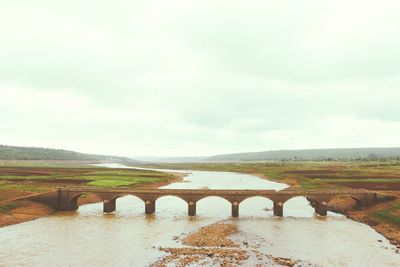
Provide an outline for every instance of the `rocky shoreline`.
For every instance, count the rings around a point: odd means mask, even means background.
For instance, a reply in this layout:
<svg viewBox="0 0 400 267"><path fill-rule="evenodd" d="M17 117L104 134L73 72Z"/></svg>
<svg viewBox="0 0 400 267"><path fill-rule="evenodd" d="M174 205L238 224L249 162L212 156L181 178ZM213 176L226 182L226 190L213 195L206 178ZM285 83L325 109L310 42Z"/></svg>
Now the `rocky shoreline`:
<svg viewBox="0 0 400 267"><path fill-rule="evenodd" d="M393 245L397 246L397 252L400 253L400 230L394 226L384 222L376 219L368 215L371 212L386 208L392 201L386 201L367 208L361 209L354 209L351 203L344 201L337 203L332 203L328 205L328 209L333 212L339 213L344 215L348 218L361 223L365 224L369 226L382 235ZM400 192L392 192L393 196L399 197Z"/></svg>
<svg viewBox="0 0 400 267"><path fill-rule="evenodd" d="M396 252L400 254L400 232L399 230L394 228L387 224L379 222L376 220L367 215L361 213L361 214L357 212L350 212L346 214L344 214L345 216L355 221L369 225L372 228L377 232L384 236L392 245L396 246L397 250Z"/></svg>

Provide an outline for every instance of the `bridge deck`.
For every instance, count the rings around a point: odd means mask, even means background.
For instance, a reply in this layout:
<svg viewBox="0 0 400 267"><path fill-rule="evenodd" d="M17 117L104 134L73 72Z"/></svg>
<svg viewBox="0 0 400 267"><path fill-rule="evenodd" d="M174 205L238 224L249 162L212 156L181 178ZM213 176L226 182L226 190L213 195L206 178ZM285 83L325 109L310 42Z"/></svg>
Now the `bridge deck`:
<svg viewBox="0 0 400 267"><path fill-rule="evenodd" d="M370 191L359 189L345 189L341 190L335 189L315 190L295 189L286 189L277 191L275 190L264 190L242 189L149 189L119 188L115 188L93 187L85 186L87 187L65 187L59 189L71 192L111 193L121 194L125 193L138 194L180 194L203 195L207 194L212 195L234 195L238 194L253 195L262 195L266 194L271 195L329 195L354 194L359 194L371 192Z"/></svg>

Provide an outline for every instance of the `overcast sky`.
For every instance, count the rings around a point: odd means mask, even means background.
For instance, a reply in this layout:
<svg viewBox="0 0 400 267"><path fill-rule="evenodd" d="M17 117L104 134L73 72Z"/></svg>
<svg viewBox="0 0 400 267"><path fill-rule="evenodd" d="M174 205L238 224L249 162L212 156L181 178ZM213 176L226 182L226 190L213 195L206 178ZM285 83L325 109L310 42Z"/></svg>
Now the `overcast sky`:
<svg viewBox="0 0 400 267"><path fill-rule="evenodd" d="M64 148L83 152L130 156L188 156L277 149L400 146L400 1L349 1L265 1L222 1L218 0L180 1L124 1L74 0L62 1L0 1L0 144Z"/></svg>

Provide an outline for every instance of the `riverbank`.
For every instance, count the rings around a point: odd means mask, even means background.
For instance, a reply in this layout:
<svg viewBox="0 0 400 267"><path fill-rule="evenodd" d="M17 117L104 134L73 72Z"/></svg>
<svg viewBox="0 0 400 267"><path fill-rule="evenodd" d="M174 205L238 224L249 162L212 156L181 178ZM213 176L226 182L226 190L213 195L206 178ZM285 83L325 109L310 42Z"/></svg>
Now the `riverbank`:
<svg viewBox="0 0 400 267"><path fill-rule="evenodd" d="M394 192L389 192L397 198L395 200L383 202L367 208L360 210L351 209L342 213L349 218L354 220L368 225L376 231L381 234L400 250L400 227L398 227L392 223L385 221L385 218L381 218L375 214L386 214L388 210L394 209L392 207L399 205L400 201L400 192L396 191ZM400 219L400 209L397 209L396 213L398 221ZM374 214L376 216L370 216Z"/></svg>
<svg viewBox="0 0 400 267"><path fill-rule="evenodd" d="M135 184L131 185L132 188L156 188L181 181L188 174L182 173L173 173L165 174L158 172L126 169L122 169L89 168L85 166L78 168L71 168L61 167L63 169L45 166L47 168L30 166L28 167L6 167L0 167L0 227L3 227L33 220L51 215L56 211L49 206L24 199L39 193L50 192L56 188L71 185L81 185L82 180L89 181L94 178L105 177L107 179L98 179L95 181L109 181L113 178L116 179L110 181L123 181L131 177L130 181L134 182L139 181ZM82 205L101 202L102 200L93 194L81 196L78 200L78 204ZM53 175L57 176L62 172L67 178L52 178ZM89 176L90 172L94 172L96 176ZM106 184L112 185L112 183L107 182ZM73 173L75 176L67 175Z"/></svg>
<svg viewBox="0 0 400 267"><path fill-rule="evenodd" d="M0 215L0 227L2 227L20 223L40 218L45 217L50 215L55 212L52 208L42 204L29 201L19 201L17 202L12 202L2 205L4 211ZM13 209L7 210L8 207L14 207Z"/></svg>
<svg viewBox="0 0 400 267"><path fill-rule="evenodd" d="M328 204L328 210L345 215L348 218L361 223L369 225L369 226L389 240L391 244L395 245L400 250L400 228L396 225L377 219L376 216L372 216L370 215L380 211L385 211L396 205L400 202L400 191L389 191L381 193L393 195L396 199L385 201L382 203L378 203L374 206L365 208L360 210L356 209L354 201L348 198L334 200ZM263 179L286 183L292 188L302 188L298 180L289 177L282 180L275 180L263 174L257 173L248 173L254 175L255 175ZM400 218L400 209L397 214Z"/></svg>

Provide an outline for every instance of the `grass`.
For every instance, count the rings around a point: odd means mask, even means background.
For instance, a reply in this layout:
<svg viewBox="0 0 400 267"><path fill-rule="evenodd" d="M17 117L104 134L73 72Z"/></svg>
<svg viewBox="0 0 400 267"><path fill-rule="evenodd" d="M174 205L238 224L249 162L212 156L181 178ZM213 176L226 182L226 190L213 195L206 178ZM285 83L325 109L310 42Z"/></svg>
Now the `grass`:
<svg viewBox="0 0 400 267"><path fill-rule="evenodd" d="M382 183L380 182L389 183L400 183L400 179L370 179L366 178L368 179L315 179L313 180L318 181L332 183L338 183L353 182L372 183Z"/></svg>
<svg viewBox="0 0 400 267"><path fill-rule="evenodd" d="M160 178L145 177L127 176L120 177L117 179L107 179L108 176L104 177L100 178L102 179L97 179L88 183L87 184L87 185L98 186L110 187L127 186L137 185L147 183L153 183L162 181L164 179Z"/></svg>
<svg viewBox="0 0 400 267"><path fill-rule="evenodd" d="M12 210L17 208L21 206L21 204L17 202L11 202L13 203L9 203L1 205L0 206L0 213L9 214Z"/></svg>
<svg viewBox="0 0 400 267"><path fill-rule="evenodd" d="M137 182L133 181L112 180L95 180L97 181L93 181L86 184L89 185L93 186L110 187L114 187L129 186L135 184L137 184Z"/></svg>
<svg viewBox="0 0 400 267"><path fill-rule="evenodd" d="M371 215L373 217L384 221L392 225L394 225L400 228L400 217L399 213L400 209L400 200L397 200L394 205L386 209L373 212Z"/></svg>
<svg viewBox="0 0 400 267"><path fill-rule="evenodd" d="M309 189L327 188L331 188L335 187L333 185L329 185L325 183L323 182L325 181L320 181L312 179L302 178L304 179L299 179L299 183L302 188Z"/></svg>
<svg viewBox="0 0 400 267"><path fill-rule="evenodd" d="M50 179L51 178L50 176L38 175L23 176L13 175L0 175L0 179L5 180L17 179L32 180Z"/></svg>
<svg viewBox="0 0 400 267"><path fill-rule="evenodd" d="M75 164L47 163L25 162L4 164L4 162L0 162L0 175L0 191L9 190L19 192L29 192L36 193L49 191L61 186L80 185L111 187L132 187L146 183L152 183L171 180L174 176L171 174L153 171L129 169L113 169Z"/></svg>

